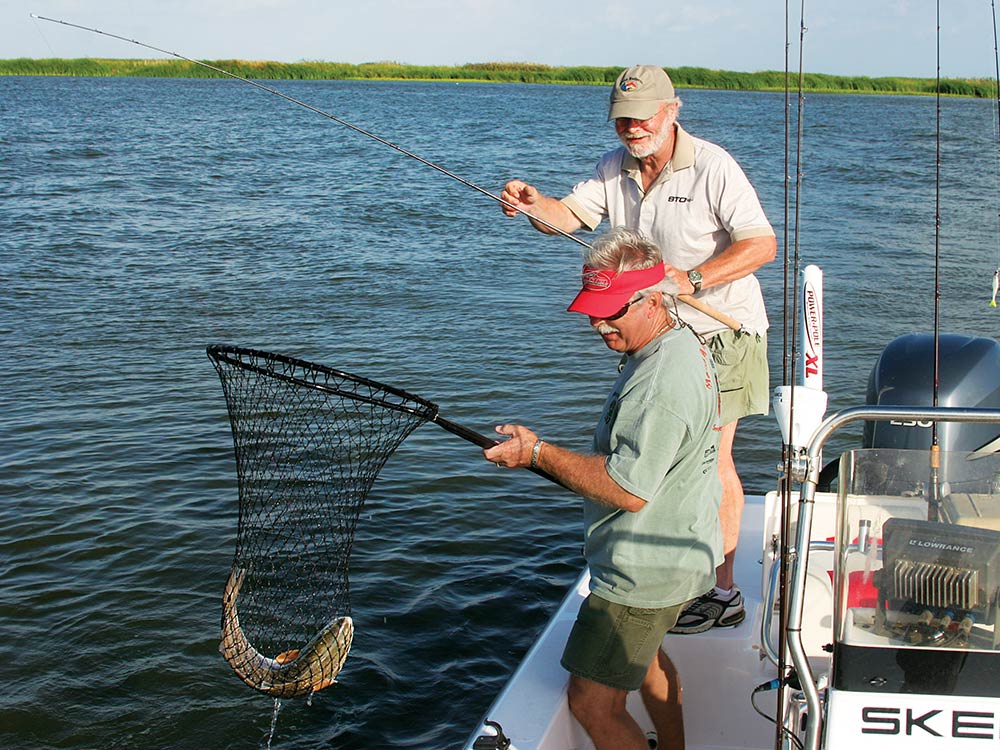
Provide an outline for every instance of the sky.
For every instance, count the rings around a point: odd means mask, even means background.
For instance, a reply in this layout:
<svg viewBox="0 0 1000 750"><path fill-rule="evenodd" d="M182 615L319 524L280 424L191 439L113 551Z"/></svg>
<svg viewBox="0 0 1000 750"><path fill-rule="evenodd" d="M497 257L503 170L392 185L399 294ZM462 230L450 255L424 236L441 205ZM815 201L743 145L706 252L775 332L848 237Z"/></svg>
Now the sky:
<svg viewBox="0 0 1000 750"><path fill-rule="evenodd" d="M602 0L106 0L0 0L0 58L93 57L124 58L163 57L139 46L32 18L32 13L95 28L198 59L272 60L287 62L310 60L355 63L389 61L418 65L457 65L481 62L531 62L552 65L626 66L641 63L748 71L785 69L786 49L784 0ZM935 77L937 7L933 0L806 0L802 67L807 72L847 75ZM996 63L991 0L941 0L941 74L945 77L995 77ZM791 70L798 70L801 2L792 2L788 35Z"/></svg>

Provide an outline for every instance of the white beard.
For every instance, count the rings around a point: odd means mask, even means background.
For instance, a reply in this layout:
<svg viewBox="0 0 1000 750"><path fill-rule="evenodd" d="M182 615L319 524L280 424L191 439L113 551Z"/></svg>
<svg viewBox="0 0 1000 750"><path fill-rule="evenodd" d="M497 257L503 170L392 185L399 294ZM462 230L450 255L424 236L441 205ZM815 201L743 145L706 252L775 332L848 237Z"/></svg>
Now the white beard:
<svg viewBox="0 0 1000 750"><path fill-rule="evenodd" d="M634 142L628 138L628 133L623 134L620 140L632 156L638 159L646 158L658 152L670 137L675 119L668 117L664 121L659 130L650 136L648 140L643 144L639 144Z"/></svg>

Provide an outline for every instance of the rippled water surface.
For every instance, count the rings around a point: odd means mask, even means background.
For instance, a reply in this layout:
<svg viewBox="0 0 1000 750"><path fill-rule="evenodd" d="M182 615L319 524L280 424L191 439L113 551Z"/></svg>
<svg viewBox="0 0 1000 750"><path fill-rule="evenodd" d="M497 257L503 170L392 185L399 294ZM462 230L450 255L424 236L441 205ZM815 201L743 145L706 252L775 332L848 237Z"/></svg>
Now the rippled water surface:
<svg viewBox="0 0 1000 750"><path fill-rule="evenodd" d="M584 450L617 362L579 317L563 313L578 281L578 247L501 217L493 201L347 128L233 81L0 78L0 445L0 676L0 746L43 748L254 748L265 742L273 705L241 684L217 653L221 594L234 552L237 506L234 460L222 393L204 347L216 342L270 349L354 372L412 391L439 404L442 416L481 432L513 419L568 447ZM286 702L278 719L275 748L451 747L462 744L581 566L578 501L532 474L495 469L471 445L429 424L410 437L388 463L361 515L351 571L356 640L338 685L305 702ZM800 244L803 262L822 265L826 277L827 383L833 409L857 404L877 352L894 336L932 326L934 227L934 100L921 98L815 96L806 101ZM280 82L277 88L382 136L496 193L509 177L522 176L558 195L587 174L615 136L604 119L605 91L591 88L415 83ZM994 336L1000 319L986 304L997 257L996 141L990 102L951 100L943 102L941 330ZM781 238L783 233L784 96L687 91L681 120L691 132L727 146L749 173ZM749 490L768 490L780 452L771 418L756 418L741 427L736 454ZM781 380L782 263L760 272L773 322L770 351L775 384Z"/></svg>

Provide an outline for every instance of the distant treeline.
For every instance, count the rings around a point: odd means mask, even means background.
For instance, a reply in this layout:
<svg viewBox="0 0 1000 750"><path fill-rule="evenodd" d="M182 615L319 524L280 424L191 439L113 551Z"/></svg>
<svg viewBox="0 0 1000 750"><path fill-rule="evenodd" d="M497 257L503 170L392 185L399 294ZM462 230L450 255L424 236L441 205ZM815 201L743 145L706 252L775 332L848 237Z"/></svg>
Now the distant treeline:
<svg viewBox="0 0 1000 750"><path fill-rule="evenodd" d="M217 60L205 62L240 76L255 79L326 80L365 79L471 81L597 85L611 84L621 71L621 67L558 67L529 63L481 63L458 66L420 66L389 62L354 64L310 61L293 63ZM222 77L211 70L187 61L174 59L20 59L0 60L0 75L195 78ZM785 87L786 74L778 71L739 72L690 67L666 68L677 87L753 91L782 91ZM809 91L902 94L933 94L936 90L936 80L904 77L853 77L810 73L804 75L804 88ZM942 94L983 98L996 96L996 82L990 79L950 79L941 80ZM794 91L798 86L798 74L791 74L789 83Z"/></svg>

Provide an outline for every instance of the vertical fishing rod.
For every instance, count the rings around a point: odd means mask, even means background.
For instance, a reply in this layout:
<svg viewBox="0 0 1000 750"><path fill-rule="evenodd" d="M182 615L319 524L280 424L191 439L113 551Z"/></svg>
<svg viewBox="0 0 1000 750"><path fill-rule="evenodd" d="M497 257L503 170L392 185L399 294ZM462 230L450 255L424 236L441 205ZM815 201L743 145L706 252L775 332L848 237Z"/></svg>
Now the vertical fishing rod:
<svg viewBox="0 0 1000 750"><path fill-rule="evenodd" d="M940 242L941 216L940 212L941 166L941 21L940 0L936 0L936 123L935 146L935 214L934 251L933 333L933 360L932 405L935 409L939 403L940 361L939 351L940 335ZM940 448L937 422L932 422L931 443L929 459L930 465L930 474L928 506L928 520L937 521L940 498L939 473L940 463Z"/></svg>
<svg viewBox="0 0 1000 750"><path fill-rule="evenodd" d="M791 344L792 350L790 376L793 386L796 381L796 367L800 352L798 344L799 308L799 291L798 287L800 266L800 209L802 198L803 171L802 165L803 120L805 99L804 92L804 40L807 29L804 22L805 0L801 0L800 13L799 52L798 67L798 88L796 122L796 145L793 258L792 279L792 315ZM791 407L794 409L794 399Z"/></svg>
<svg viewBox="0 0 1000 750"><path fill-rule="evenodd" d="M784 112L783 215L782 260L783 277L782 324L782 386L788 386L792 383L789 378L789 366L790 354L788 345L789 339L789 261L790 175L790 64L789 60L790 46L789 26L790 22L790 0L785 0L785 36L784 55L785 59ZM791 482L790 445L783 441L781 464L784 468L784 472L778 479L778 491L783 501L782 509L790 499Z"/></svg>
<svg viewBox="0 0 1000 750"><path fill-rule="evenodd" d="M789 185L790 175L790 44L789 26L790 22L790 0L785 0L785 58L784 137L783 228L783 322L782 385L790 385L789 372L788 328L789 287L789 228L790 194Z"/></svg>
<svg viewBox="0 0 1000 750"><path fill-rule="evenodd" d="M790 386L793 382L790 377L789 324L789 280L790 154L791 143L790 134L790 1L785 0L785 72L784 124L783 239L783 333L782 356L782 386ZM779 615L777 661L777 672L779 680L785 677L787 670L786 652L787 648L786 632L787 614L787 549L790 532L790 507L793 487L792 470L793 451L789 441L782 441L782 458L783 474L779 480L779 533L777 554L778 562L778 589ZM779 687L775 692L775 719L774 750L782 750L784 743L782 720L784 713L785 690Z"/></svg>
<svg viewBox="0 0 1000 750"><path fill-rule="evenodd" d="M996 85L995 94L995 111L996 119L995 123L996 127L994 135L998 138L998 148L996 152L999 162L1000 160L1000 44L998 40L997 20L995 0L991 0L992 24L992 28L994 39L994 50L995 76L994 81ZM1000 248L1000 232L998 232L998 248ZM998 249L998 261L1000 261L1000 249ZM1000 218L1000 210L998 210L998 218Z"/></svg>
<svg viewBox="0 0 1000 750"><path fill-rule="evenodd" d="M514 205L497 195L406 149L358 126L271 87L203 61L196 60L178 53L116 34L66 21L30 13L32 18L71 27L129 43L164 54L206 68L226 77L245 83L324 117L378 142L435 170L505 206L511 208L551 231L588 249L592 249L591 245L584 240ZM715 309L691 295L677 294L676 299L736 331L742 330L742 323Z"/></svg>
<svg viewBox="0 0 1000 750"><path fill-rule="evenodd" d="M781 465L785 468L778 482L778 496L781 507L778 517L778 679L783 680L788 669L785 653L787 649L785 626L788 619L788 609L785 605L788 594L788 560L789 510L792 500L792 447L790 442L781 441ZM789 379L788 322L788 311L789 213L789 168L791 144L791 80L789 58L791 43L789 28L791 21L789 0L785 0L785 169L783 190L784 196L784 227L782 233L784 244L782 255L782 291L781 384L787 386L794 382ZM780 750L782 746L782 718L784 710L785 689L779 686L774 695L774 750Z"/></svg>
<svg viewBox="0 0 1000 750"><path fill-rule="evenodd" d="M1000 44L998 44L998 32L995 0L991 0L994 46L994 52L996 95L995 103L996 125L994 135L998 140L996 153L995 174L995 199L998 203L997 208L997 223L995 230L997 237L997 245L996 266L993 278L992 298L990 304L995 307L998 290L1000 286Z"/></svg>
<svg viewBox="0 0 1000 750"><path fill-rule="evenodd" d="M784 55L785 59L784 122L783 205L783 226L782 259L783 274L782 327L782 387L791 385L789 373L790 356L789 345L789 272L790 232L789 228L790 214L790 151L791 147L790 128L790 36L789 32L790 20L790 1L785 0L785 36ZM779 558L783 547L785 510L791 499L792 484L791 463L792 453L790 443L783 441L781 463L783 470L778 479L778 493L782 501L779 530ZM779 629L779 639L783 637Z"/></svg>
<svg viewBox="0 0 1000 750"><path fill-rule="evenodd" d="M936 120L935 143L935 224L934 247L934 304L933 308L934 350L933 407L937 408L939 400L939 335L940 301L940 241L941 219L940 207L941 181L941 85L940 0L936 0L937 17L936 40ZM933 430L933 445L937 446L937 430L935 422Z"/></svg>
<svg viewBox="0 0 1000 750"><path fill-rule="evenodd" d="M793 483L793 463L796 458L791 443L791 425L795 424L796 365L798 354L798 286L800 254L799 232L802 185L802 157L804 90L804 70L805 0L801 0L800 8L795 163L794 232L789 234L790 168L790 92L789 35L790 17L789 0L785 1L785 124L784 239L785 243L784 266L783 385L788 386L789 397L788 416L789 423L788 440L782 444L784 475L781 479L778 552L779 566L778 590L779 616L777 663L778 677L782 684L775 694L775 725L774 750L782 750L787 744L788 728L784 725L785 705L788 699L788 682L791 672L787 659L788 592L790 565L792 557L790 509ZM789 237L793 236L792 267L789 271ZM789 294L791 298L791 313L789 313Z"/></svg>

